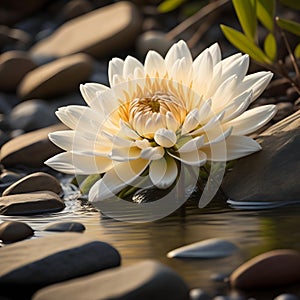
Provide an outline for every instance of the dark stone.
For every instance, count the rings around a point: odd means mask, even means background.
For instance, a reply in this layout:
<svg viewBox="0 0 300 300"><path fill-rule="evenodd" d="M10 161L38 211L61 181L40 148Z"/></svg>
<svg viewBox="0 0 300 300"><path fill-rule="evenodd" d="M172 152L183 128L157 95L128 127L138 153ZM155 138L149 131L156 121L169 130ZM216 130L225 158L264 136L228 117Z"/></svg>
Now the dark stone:
<svg viewBox="0 0 300 300"><path fill-rule="evenodd" d="M15 92L18 85L21 81L25 74L29 72L35 68L36 64L31 60L29 55L24 51L7 51L0 56L0 90L7 92Z"/></svg>
<svg viewBox="0 0 300 300"><path fill-rule="evenodd" d="M34 233L33 229L28 225L25 223L17 221L6 221L0 224L0 239L5 243L10 243L22 240L32 236Z"/></svg>
<svg viewBox="0 0 300 300"><path fill-rule="evenodd" d="M190 291L190 300L211 300L211 297L201 289L199 288L195 288L191 290Z"/></svg>
<svg viewBox="0 0 300 300"><path fill-rule="evenodd" d="M49 174L42 172L37 172L28 175L22 178L8 187L2 194L2 196L6 196L16 194L26 193L40 191L51 191L57 194L63 193L62 192L62 188L59 181L53 176Z"/></svg>
<svg viewBox="0 0 300 300"><path fill-rule="evenodd" d="M47 287L39 291L34 295L33 300L40 300L45 299L49 300L66 299L78 300L87 299L91 300L102 299L129 300L165 300L169 299L176 300L189 300L189 289L185 282L171 269L155 261L144 261L134 265L110 270L80 278L70 281Z"/></svg>
<svg viewBox="0 0 300 300"><path fill-rule="evenodd" d="M229 199L241 202L275 202L279 205L295 201L299 201L300 188L299 181L300 159L300 110L292 115L278 123L261 133L257 140L262 145L262 150L247 157L241 159L234 163L232 170L226 174L222 184L222 188Z"/></svg>
<svg viewBox="0 0 300 300"><path fill-rule="evenodd" d="M274 300L299 300L299 297L293 294L292 294L284 293L286 294L282 294L278 295L275 299L274 297Z"/></svg>
<svg viewBox="0 0 300 300"><path fill-rule="evenodd" d="M78 222L57 222L49 225L44 228L45 231L50 231L67 232L81 232L85 231L85 226L82 224Z"/></svg>
<svg viewBox="0 0 300 300"><path fill-rule="evenodd" d="M59 233L40 238L23 241L3 247L0 252L0 290L2 295L8 296L14 299L19 299L22 294L22 300L30 299L32 294L39 289L48 285L86 275L109 268L115 267L120 265L120 255L116 249L109 244L88 238L81 234L77 233ZM73 299L72 298L60 298L63 299Z"/></svg>
<svg viewBox="0 0 300 300"><path fill-rule="evenodd" d="M79 52L78 54L70 55L45 64L33 70L26 75L18 86L17 94L22 100L37 99L47 99L54 98L58 96L77 91L80 83L87 82L93 70L93 61L90 56Z"/></svg>
<svg viewBox="0 0 300 300"><path fill-rule="evenodd" d="M287 249L280 249L267 252L257 256L251 259L240 266L230 275L230 285L235 288L240 289L248 289L267 288L285 286L300 282L300 253L296 251Z"/></svg>
<svg viewBox="0 0 300 300"><path fill-rule="evenodd" d="M65 130L66 126L60 124L33 131L22 135L10 140L2 146L1 151L1 163L5 166L13 166L19 164L26 165L32 167L39 167L44 166L44 161L62 151L59 147L55 146L48 138L48 134L55 131L60 130Z"/></svg>
<svg viewBox="0 0 300 300"><path fill-rule="evenodd" d="M33 99L34 100L29 100L25 102L20 103L13 108L8 116L8 122L11 129L21 129L27 132L40 129L46 127L50 126L57 123L58 121L55 115L55 110L50 108L49 104L45 100Z"/></svg>
<svg viewBox="0 0 300 300"><path fill-rule="evenodd" d="M65 206L64 202L60 198L57 194L49 191L43 191L39 192L36 192L12 195L0 197L0 214L13 216L18 215L32 215L36 214L57 212L62 210Z"/></svg>
<svg viewBox="0 0 300 300"><path fill-rule="evenodd" d="M287 117L293 113L295 111L293 103L289 102L280 102L276 105L278 110L276 114L273 119L273 120L275 123L280 121L286 117Z"/></svg>

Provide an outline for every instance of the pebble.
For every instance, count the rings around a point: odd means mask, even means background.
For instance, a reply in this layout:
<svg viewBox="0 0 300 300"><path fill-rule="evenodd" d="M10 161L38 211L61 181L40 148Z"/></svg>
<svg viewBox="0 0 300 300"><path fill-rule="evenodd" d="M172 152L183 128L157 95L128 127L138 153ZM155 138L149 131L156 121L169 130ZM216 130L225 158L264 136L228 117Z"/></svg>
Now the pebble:
<svg viewBox="0 0 300 300"><path fill-rule="evenodd" d="M267 252L257 256L251 259L240 266L230 275L230 285L235 288L240 289L248 289L267 288L284 286L299 282L300 278L300 253L296 251L288 249L280 249Z"/></svg>
<svg viewBox="0 0 300 300"><path fill-rule="evenodd" d="M1 196L6 196L16 194L33 192L38 191L52 191L53 193L60 194L62 193L62 188L59 181L53 176L49 174L42 172L35 172L24 177L19 180L11 185L6 189L4 191Z"/></svg>
<svg viewBox="0 0 300 300"><path fill-rule="evenodd" d="M1 163L6 167L15 165L20 164L32 167L39 167L44 166L44 161L56 154L60 153L62 150L53 144L48 138L48 134L55 131L68 129L65 125L59 124L48 127L30 132L19 136L9 141L2 146L0 155L1 159Z"/></svg>
<svg viewBox="0 0 300 300"><path fill-rule="evenodd" d="M191 289L189 294L190 298L190 300L211 300L211 297L201 289L199 288L194 288L192 289Z"/></svg>
<svg viewBox="0 0 300 300"><path fill-rule="evenodd" d="M297 296L293 294L289 294L285 293L286 294L281 294L274 298L274 300L299 300L300 298Z"/></svg>
<svg viewBox="0 0 300 300"><path fill-rule="evenodd" d="M32 61L28 53L24 51L8 51L0 55L0 90L6 92L13 92L16 90L18 85L26 74L35 68L36 68L36 64Z"/></svg>
<svg viewBox="0 0 300 300"><path fill-rule="evenodd" d="M37 1L33 0L25 0L21 2L17 0L1 0L0 19L2 24L12 25L33 13L37 12L50 0L41 0Z"/></svg>
<svg viewBox="0 0 300 300"><path fill-rule="evenodd" d="M178 248L167 253L167 257L172 258L214 258L225 257L231 255L238 250L236 245L229 241L217 238L209 239L194 243Z"/></svg>
<svg viewBox="0 0 300 300"><path fill-rule="evenodd" d="M0 240L1 240L5 243L11 243L19 241L27 238L33 236L34 232L34 230L27 224L23 222L15 221L6 221L0 224Z"/></svg>
<svg viewBox="0 0 300 300"><path fill-rule="evenodd" d="M0 214L5 215L13 216L22 215L32 215L46 213L51 213L60 211L65 208L65 204L58 195L52 192L48 191L40 191L42 192L37 192L18 194L0 197Z"/></svg>
<svg viewBox="0 0 300 300"><path fill-rule="evenodd" d="M92 3L86 0L71 0L66 3L62 9L59 16L61 22L65 22L85 14L91 11L92 11L93 8Z"/></svg>
<svg viewBox="0 0 300 300"><path fill-rule="evenodd" d="M15 172L14 172L7 170L2 170L2 172L0 176L0 181L3 183L9 183L11 184L17 181L22 178L22 175Z"/></svg>
<svg viewBox="0 0 300 300"><path fill-rule="evenodd" d="M136 44L136 48L138 55L139 59L144 59L149 50L154 50L163 56L165 56L166 53L173 43L173 42L167 40L164 32L151 30L152 31L147 31L141 34L137 39Z"/></svg>
<svg viewBox="0 0 300 300"><path fill-rule="evenodd" d="M27 132L39 129L50 126L59 122L55 115L55 110L50 108L49 104L45 100L33 99L35 100L30 100L22 102L14 107L8 116L8 122L12 130L21 129Z"/></svg>
<svg viewBox="0 0 300 300"><path fill-rule="evenodd" d="M81 53L62 58L43 65L28 73L21 82L18 88L17 94L22 100L35 99L47 99L66 94L73 91L77 91L80 83L87 81L92 73L93 69L93 64L92 59L88 55Z"/></svg>
<svg viewBox="0 0 300 300"><path fill-rule="evenodd" d="M142 19L138 8L132 3L128 1L121 1L92 11L81 16L66 22L56 30L53 34L34 45L30 50L32 56L50 56L61 57L80 52L84 52L96 58L100 58L113 55L113 54L132 46L137 36L141 29Z"/></svg>
<svg viewBox="0 0 300 300"><path fill-rule="evenodd" d="M16 296L15 293L21 294L23 299L30 299L30 296L37 290L42 287L55 283L90 274L102 270L119 266L121 258L119 252L112 246L107 243L92 239L78 233L60 233L58 234L53 234L43 237L23 241L3 247L0 252L0 283L1 295L12 296ZM72 298L62 298L56 299L74 299Z"/></svg>
<svg viewBox="0 0 300 300"><path fill-rule="evenodd" d="M290 115L295 111L293 103L289 102L278 102L276 106L278 110L276 114L273 119L274 122L278 122L285 118L286 117Z"/></svg>
<svg viewBox="0 0 300 300"><path fill-rule="evenodd" d="M66 232L81 232L85 231L85 226L82 224L78 222L58 222L50 224L44 228L45 231L49 231Z"/></svg>
<svg viewBox="0 0 300 300"><path fill-rule="evenodd" d="M160 263L152 260L146 260L129 266L111 269L104 272L100 272L73 280L47 287L37 292L34 296L32 300L40 300L45 299L49 300L66 299L78 300L87 299L91 300L104 299L133 300L165 300L169 299L176 300L189 300L189 291L188 287L181 277L171 269Z"/></svg>

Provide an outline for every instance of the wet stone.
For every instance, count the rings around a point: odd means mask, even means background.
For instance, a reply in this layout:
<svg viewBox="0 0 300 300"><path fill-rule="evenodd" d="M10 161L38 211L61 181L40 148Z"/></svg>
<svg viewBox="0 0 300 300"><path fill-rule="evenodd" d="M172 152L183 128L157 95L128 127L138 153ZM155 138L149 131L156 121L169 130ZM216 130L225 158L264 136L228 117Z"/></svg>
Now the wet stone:
<svg viewBox="0 0 300 300"><path fill-rule="evenodd" d="M262 145L262 150L249 156L242 158L235 163L232 170L225 175L222 183L222 187L228 199L230 199L230 205L241 208L250 206L256 209L263 209L262 202L269 203L270 207L290 204L299 201L300 186L299 184L300 154L299 150L300 144L300 110L270 127L259 135L257 141Z"/></svg>
<svg viewBox="0 0 300 300"><path fill-rule="evenodd" d="M9 141L2 146L1 151L1 162L5 167L12 166L19 164L32 167L39 167L44 166L44 161L53 156L61 152L62 150L53 144L48 138L48 134L55 131L62 130L66 130L66 125L58 124L21 135Z"/></svg>
<svg viewBox="0 0 300 300"><path fill-rule="evenodd" d="M57 194L63 193L62 192L62 188L59 181L53 176L49 174L42 172L35 172L24 177L19 180L8 187L2 194L2 196L6 196L16 194L26 193L38 191L51 191Z"/></svg>
<svg viewBox="0 0 300 300"><path fill-rule="evenodd" d="M20 84L17 92L19 97L24 100L39 98L40 99L46 99L65 94L77 90L80 83L87 81L92 73L93 68L92 65L92 60L87 54L79 53L81 54L72 55L62 58L41 66L28 73L23 79Z"/></svg>
<svg viewBox="0 0 300 300"><path fill-rule="evenodd" d="M119 1L119 2L97 9L66 22L56 30L53 34L37 43L29 50L33 56L50 56L61 57L80 52L86 53L96 58L101 58L106 56L110 56L114 53L124 50L133 45L135 38L140 31L142 21L139 10L133 3L125 1Z"/></svg>
<svg viewBox="0 0 300 300"><path fill-rule="evenodd" d="M41 191L43 192L38 192L19 194L12 195L0 197L0 214L13 216L20 215L30 215L46 213L51 213L60 211L65 208L65 204L58 195L52 192L48 191Z"/></svg>
<svg viewBox="0 0 300 300"><path fill-rule="evenodd" d="M147 260L130 266L122 267L113 269L83 277L51 286L45 288L39 291L34 295L33 300L40 300L45 299L49 300L66 299L78 300L87 299L91 300L104 299L133 300L164 300L168 299L177 300L189 300L189 291L188 287L181 277L171 269L155 261Z"/></svg>
<svg viewBox="0 0 300 300"><path fill-rule="evenodd" d="M0 252L0 285L1 295L9 296L14 299L21 299L17 296L22 294L22 300L31 299L31 295L37 290L45 286L59 282L82 276L106 269L116 267L120 265L120 254L115 248L108 244L100 241L88 238L81 234L77 233L59 233L40 238L23 241L3 247ZM62 299L72 299L74 298L63 297Z"/></svg>
<svg viewBox="0 0 300 300"><path fill-rule="evenodd" d="M49 225L44 228L45 231L49 231L66 232L81 232L85 231L85 226L82 224L78 222L57 222Z"/></svg>
<svg viewBox="0 0 300 300"><path fill-rule="evenodd" d="M34 231L30 226L23 222L15 221L6 221L0 224L0 240L1 240L5 243L11 243L19 241L27 238L32 236L34 233Z"/></svg>
<svg viewBox="0 0 300 300"><path fill-rule="evenodd" d="M167 255L167 257L172 258L214 258L225 257L231 255L238 250L237 246L231 242L226 240L215 238L211 238L213 239L209 239L194 243L181 247L171 251Z"/></svg>
<svg viewBox="0 0 300 300"><path fill-rule="evenodd" d="M285 286L297 283L299 283L300 277L300 253L296 251L288 249L282 249L266 252L251 259L240 266L230 275L230 285L235 288L240 289L244 289L267 288Z"/></svg>

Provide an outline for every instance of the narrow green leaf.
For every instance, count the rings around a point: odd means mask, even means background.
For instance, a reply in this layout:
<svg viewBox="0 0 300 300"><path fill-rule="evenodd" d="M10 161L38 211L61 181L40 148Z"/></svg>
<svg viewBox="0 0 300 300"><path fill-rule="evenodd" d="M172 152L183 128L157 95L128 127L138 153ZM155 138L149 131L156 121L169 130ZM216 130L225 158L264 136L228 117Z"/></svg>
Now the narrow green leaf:
<svg viewBox="0 0 300 300"><path fill-rule="evenodd" d="M250 57L259 62L264 63L271 64L272 62L256 44L245 35L238 31L225 25L220 25L221 29L225 36L236 48L245 53L249 54Z"/></svg>
<svg viewBox="0 0 300 300"><path fill-rule="evenodd" d="M264 50L267 56L274 62L276 58L277 52L277 46L275 36L271 33L269 33L266 38L264 42Z"/></svg>
<svg viewBox="0 0 300 300"><path fill-rule="evenodd" d="M300 43L295 47L294 52L294 54L296 58L296 59L300 59Z"/></svg>
<svg viewBox="0 0 300 300"><path fill-rule="evenodd" d="M294 21L287 20L282 18L276 17L276 21L278 25L278 26L287 31L298 36L300 36L300 24Z"/></svg>
<svg viewBox="0 0 300 300"><path fill-rule="evenodd" d="M280 0L281 3L289 7L290 8L298 10L300 10L300 1L298 0Z"/></svg>
<svg viewBox="0 0 300 300"><path fill-rule="evenodd" d="M274 26L275 3L275 0L257 0L256 11L257 16L260 22L271 32L273 32Z"/></svg>
<svg viewBox="0 0 300 300"><path fill-rule="evenodd" d="M92 174L92 175L87 176L85 180L80 184L80 190L83 195L89 194L88 193L90 189L93 185L97 181L101 178L101 175L96 174Z"/></svg>
<svg viewBox="0 0 300 300"><path fill-rule="evenodd" d="M158 7L158 11L161 13L166 13L174 10L183 4L187 0L166 0L159 4Z"/></svg>
<svg viewBox="0 0 300 300"><path fill-rule="evenodd" d="M254 0L232 0L233 5L239 21L244 32L246 36L250 39L254 41L255 40L257 23L256 14L256 1Z"/></svg>

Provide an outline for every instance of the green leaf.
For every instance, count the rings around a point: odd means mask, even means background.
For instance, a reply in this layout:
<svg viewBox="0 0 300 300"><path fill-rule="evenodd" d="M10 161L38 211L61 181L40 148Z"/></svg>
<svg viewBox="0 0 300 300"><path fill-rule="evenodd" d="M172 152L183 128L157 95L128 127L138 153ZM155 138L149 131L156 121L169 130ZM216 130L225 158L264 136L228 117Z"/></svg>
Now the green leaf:
<svg viewBox="0 0 300 300"><path fill-rule="evenodd" d="M300 24L294 21L287 20L282 18L276 17L276 21L279 27L289 32L298 36L300 36Z"/></svg>
<svg viewBox="0 0 300 300"><path fill-rule="evenodd" d="M300 10L300 1L298 0L280 0L281 3L289 7L290 8L298 10Z"/></svg>
<svg viewBox="0 0 300 300"><path fill-rule="evenodd" d="M96 181L97 182L101 177L102 176L97 174L93 174L86 177L86 178L80 185L80 190L83 195L89 194L88 193L90 189Z"/></svg>
<svg viewBox="0 0 300 300"><path fill-rule="evenodd" d="M273 63L256 44L245 35L238 31L225 25L220 25L222 31L227 39L238 49L245 53L249 54L249 56L258 62L270 64Z"/></svg>
<svg viewBox="0 0 300 300"><path fill-rule="evenodd" d="M271 33L269 33L266 38L264 42L264 50L267 56L274 62L276 58L277 54L277 46L275 36Z"/></svg>
<svg viewBox="0 0 300 300"><path fill-rule="evenodd" d="M300 43L295 47L294 52L294 54L296 58L296 59L300 59Z"/></svg>
<svg viewBox="0 0 300 300"><path fill-rule="evenodd" d="M246 36L250 39L254 41L255 40L257 23L256 16L256 1L254 0L232 0L233 5L239 21L244 32Z"/></svg>
<svg viewBox="0 0 300 300"><path fill-rule="evenodd" d="M158 7L158 11L161 13L165 13L170 12L181 6L187 0L164 0Z"/></svg>
<svg viewBox="0 0 300 300"><path fill-rule="evenodd" d="M259 20L270 32L273 32L274 26L275 3L275 0L257 0L256 13Z"/></svg>

